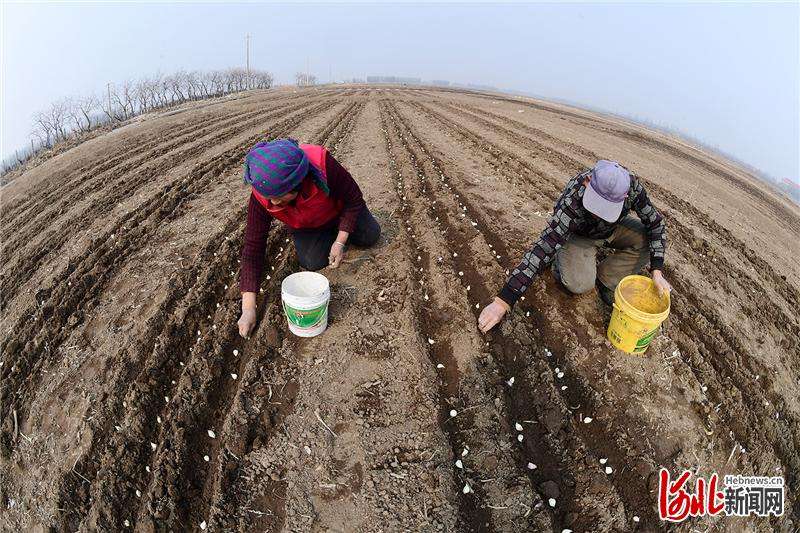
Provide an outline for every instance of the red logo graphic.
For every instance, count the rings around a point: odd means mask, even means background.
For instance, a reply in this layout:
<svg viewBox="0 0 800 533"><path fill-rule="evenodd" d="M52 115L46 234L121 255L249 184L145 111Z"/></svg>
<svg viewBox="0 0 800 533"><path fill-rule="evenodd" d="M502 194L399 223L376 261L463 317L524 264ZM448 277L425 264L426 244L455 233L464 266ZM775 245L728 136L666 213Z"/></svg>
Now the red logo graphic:
<svg viewBox="0 0 800 533"><path fill-rule="evenodd" d="M659 494L658 498L660 519L674 522L681 522L689 516L695 517L704 515L715 516L723 510L724 504L724 494L717 491L718 477L716 473L711 476L706 488L706 480L702 478L696 479L694 493L689 493L684 487L691 475L690 471L686 470L675 480L671 483L669 470L662 468L659 474Z"/></svg>

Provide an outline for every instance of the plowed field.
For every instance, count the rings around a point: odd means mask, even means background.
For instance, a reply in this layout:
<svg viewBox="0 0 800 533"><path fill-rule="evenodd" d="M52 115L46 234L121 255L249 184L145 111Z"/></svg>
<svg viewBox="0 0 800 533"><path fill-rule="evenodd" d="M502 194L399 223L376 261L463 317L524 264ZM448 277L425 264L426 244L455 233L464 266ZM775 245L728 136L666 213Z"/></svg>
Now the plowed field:
<svg viewBox="0 0 800 533"><path fill-rule="evenodd" d="M646 531L665 529L656 507L659 468L786 477L786 513L780 518L703 518L670 527L681 531L794 531L800 524L800 248L800 210L733 164L669 136L611 117L537 100L443 90L356 86L256 92L146 117L43 162L2 188L0 448L0 530L113 531L285 531ZM617 159L637 173L668 222L667 278L674 286L671 315L645 357L623 355L604 340L609 314L593 292L577 298L561 292L549 272L538 279L500 327L485 336L477 332L476 317L538 234L566 180L598 159ZM238 336L240 295L237 284L249 191L241 179L245 151L259 140L287 137L326 145L355 178L384 231L376 248L348 250L342 268L324 272L333 283L329 331L311 340L290 335L280 310L280 281L299 268L285 227L272 225L255 332L248 341Z"/></svg>

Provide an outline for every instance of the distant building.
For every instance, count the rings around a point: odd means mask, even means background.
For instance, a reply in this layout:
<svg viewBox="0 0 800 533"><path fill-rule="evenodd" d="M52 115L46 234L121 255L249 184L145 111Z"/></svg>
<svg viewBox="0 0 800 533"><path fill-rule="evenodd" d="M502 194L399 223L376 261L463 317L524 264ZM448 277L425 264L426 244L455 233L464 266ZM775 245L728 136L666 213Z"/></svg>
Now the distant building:
<svg viewBox="0 0 800 533"><path fill-rule="evenodd" d="M421 78L408 77L386 76L367 76L367 83L377 83L396 84L417 85L421 84Z"/></svg>
<svg viewBox="0 0 800 533"><path fill-rule="evenodd" d="M498 91L497 87L487 85L475 84L467 84L466 87L474 90L489 91Z"/></svg>

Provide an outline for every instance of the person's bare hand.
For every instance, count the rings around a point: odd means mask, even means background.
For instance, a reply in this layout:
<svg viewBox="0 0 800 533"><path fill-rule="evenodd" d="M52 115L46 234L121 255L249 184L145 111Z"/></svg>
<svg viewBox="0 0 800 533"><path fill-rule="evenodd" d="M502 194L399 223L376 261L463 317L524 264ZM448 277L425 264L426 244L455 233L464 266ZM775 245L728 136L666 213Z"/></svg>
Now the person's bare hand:
<svg viewBox="0 0 800 533"><path fill-rule="evenodd" d="M344 246L337 242L334 242L331 247L329 255L329 266L332 268L337 268L340 264L343 258Z"/></svg>
<svg viewBox="0 0 800 533"><path fill-rule="evenodd" d="M484 333L488 331L501 321L505 314L510 310L510 306L504 301L498 297L495 297L492 303L491 303L483 309L478 319L478 326L480 331Z"/></svg>
<svg viewBox="0 0 800 533"><path fill-rule="evenodd" d="M238 321L239 334L244 338L248 338L256 322L256 313L254 309L244 309L240 318Z"/></svg>
<svg viewBox="0 0 800 533"><path fill-rule="evenodd" d="M660 295L669 294L673 288L671 286L663 276L661 270L652 270L652 278L655 284Z"/></svg>

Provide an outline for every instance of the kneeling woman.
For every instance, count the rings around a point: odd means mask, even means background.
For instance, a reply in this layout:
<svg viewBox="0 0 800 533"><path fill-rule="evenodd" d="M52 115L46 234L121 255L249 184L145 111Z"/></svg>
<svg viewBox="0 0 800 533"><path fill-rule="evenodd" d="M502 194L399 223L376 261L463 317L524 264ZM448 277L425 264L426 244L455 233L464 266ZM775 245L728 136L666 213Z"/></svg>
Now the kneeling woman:
<svg viewBox="0 0 800 533"><path fill-rule="evenodd" d="M242 293L242 314L238 324L241 336L248 337L256 321L256 298L263 270L268 230L273 218L280 220L290 228L301 267L308 270L318 270L329 265L333 268L339 267L346 242L358 246L371 246L378 240L381 228L366 206L360 188L350 175L323 146L300 144L291 138L256 144L246 156L244 181L253 187L249 201L246 231L241 257L240 289Z"/></svg>

